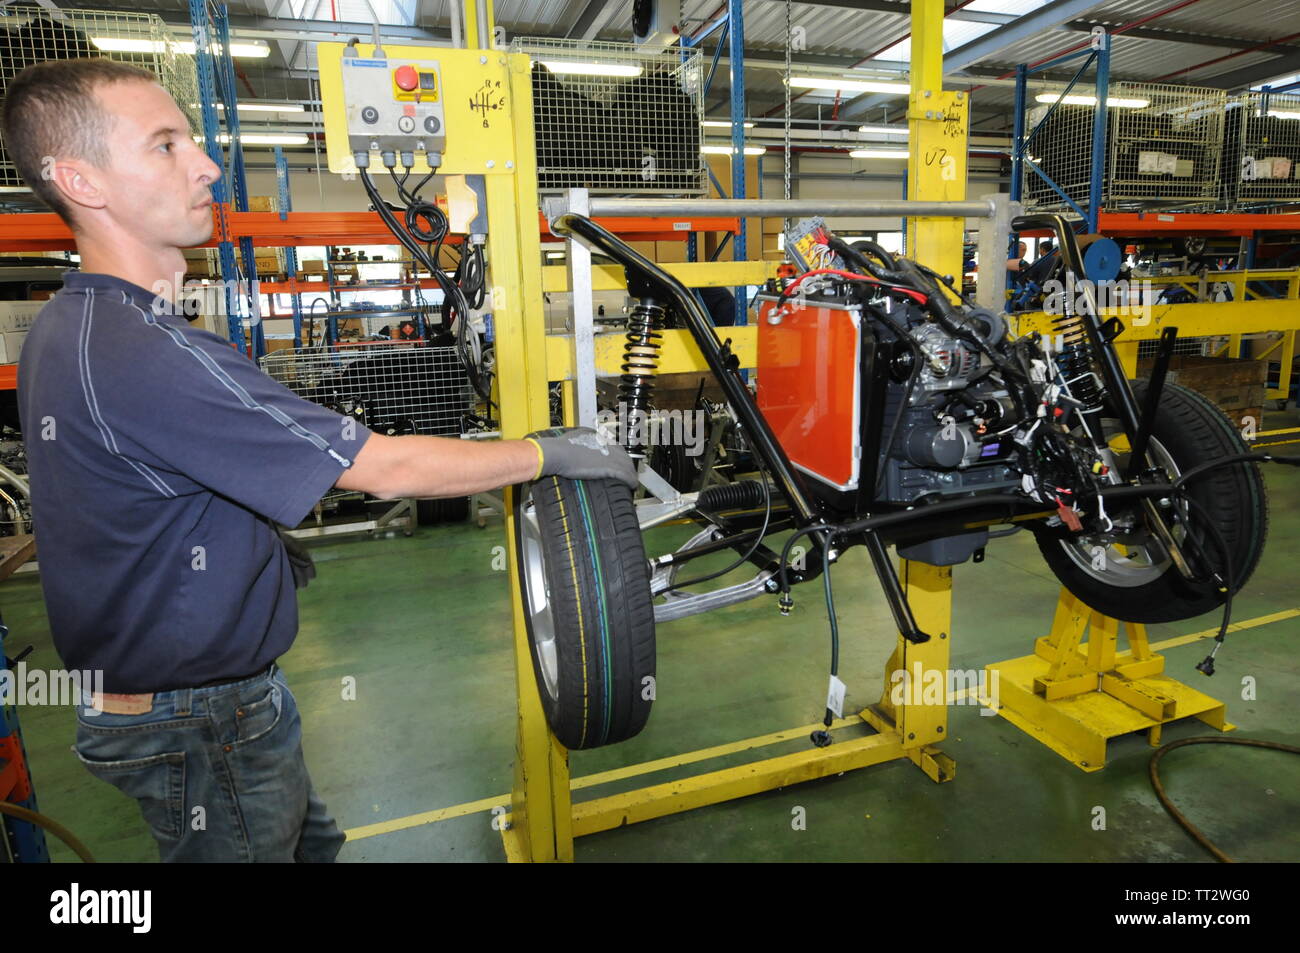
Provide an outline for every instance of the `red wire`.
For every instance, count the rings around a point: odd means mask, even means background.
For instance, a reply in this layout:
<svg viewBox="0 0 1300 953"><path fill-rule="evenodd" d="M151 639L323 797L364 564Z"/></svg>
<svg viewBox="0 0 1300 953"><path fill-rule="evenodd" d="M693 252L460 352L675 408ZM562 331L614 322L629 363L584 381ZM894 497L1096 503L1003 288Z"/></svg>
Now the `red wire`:
<svg viewBox="0 0 1300 953"><path fill-rule="evenodd" d="M865 281L879 285L905 294L921 304L926 304L928 300L927 296L915 290L885 283L874 278L845 270L828 268L810 270L802 274L785 289L784 295L788 297L791 291L805 279L817 275L832 274L854 280Z"/></svg>

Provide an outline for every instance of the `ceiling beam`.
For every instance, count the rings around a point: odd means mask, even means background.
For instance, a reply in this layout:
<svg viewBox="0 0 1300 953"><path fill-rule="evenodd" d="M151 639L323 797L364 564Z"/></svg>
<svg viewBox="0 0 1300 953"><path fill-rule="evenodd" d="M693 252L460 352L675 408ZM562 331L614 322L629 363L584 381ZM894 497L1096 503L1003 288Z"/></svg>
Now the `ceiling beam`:
<svg viewBox="0 0 1300 953"><path fill-rule="evenodd" d="M840 9L860 10L866 12L881 12L894 13L901 17L910 19L910 0L800 0L801 5L828 7ZM947 12L947 16L952 19L973 22L980 22L1001 25L1016 19L1016 15L960 9ZM784 4L785 0L763 0L763 2Z"/></svg>
<svg viewBox="0 0 1300 953"><path fill-rule="evenodd" d="M1228 90L1250 87L1276 77L1300 72L1300 50L1286 55L1277 57L1266 62L1252 65L1205 79L1192 79L1198 85Z"/></svg>
<svg viewBox="0 0 1300 953"><path fill-rule="evenodd" d="M1177 29L1163 29L1155 27L1137 27L1125 31L1122 35L1134 37L1231 49L1247 49L1259 47L1262 41L1257 39L1247 39L1191 32ZM1093 26L1099 25L1111 28L1122 24L1096 23L1085 18L1065 24L1060 28L1073 32L1090 32ZM1278 44L1279 48L1292 48L1295 44Z"/></svg>
<svg viewBox="0 0 1300 953"><path fill-rule="evenodd" d="M588 0L574 21L564 32L565 37L571 39L591 40L605 25L612 11L606 8L614 5L614 0Z"/></svg>

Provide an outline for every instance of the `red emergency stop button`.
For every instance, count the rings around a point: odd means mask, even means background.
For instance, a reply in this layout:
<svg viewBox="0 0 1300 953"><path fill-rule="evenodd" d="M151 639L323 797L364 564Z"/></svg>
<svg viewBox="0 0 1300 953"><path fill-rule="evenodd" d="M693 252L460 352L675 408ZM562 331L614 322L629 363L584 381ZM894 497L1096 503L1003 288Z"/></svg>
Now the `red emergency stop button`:
<svg viewBox="0 0 1300 953"><path fill-rule="evenodd" d="M403 65L396 69L394 75L394 79L397 86L404 91L411 91L417 88L418 82L418 75L416 69L410 65Z"/></svg>

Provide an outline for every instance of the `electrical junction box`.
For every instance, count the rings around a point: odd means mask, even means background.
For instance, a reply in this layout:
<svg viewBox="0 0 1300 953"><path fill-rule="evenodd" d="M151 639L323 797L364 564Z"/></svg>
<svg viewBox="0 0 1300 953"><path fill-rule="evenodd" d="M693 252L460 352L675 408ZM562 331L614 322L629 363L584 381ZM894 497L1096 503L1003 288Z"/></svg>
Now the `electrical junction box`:
<svg viewBox="0 0 1300 953"><path fill-rule="evenodd" d="M352 153L416 152L441 153L446 149L446 125L442 93L441 67L439 60L425 60L345 56L340 60L349 147Z"/></svg>
<svg viewBox="0 0 1300 953"><path fill-rule="evenodd" d="M535 141L530 108L515 114L515 101L530 102L532 61L528 54L494 50L460 49L429 45L384 43L382 56L376 56L373 45L365 43L322 42L315 45L329 171L344 174L358 171L354 158L359 151L370 155L370 171L380 168L379 151L414 153L414 173L433 171L429 158L439 175L510 176L534 168Z"/></svg>

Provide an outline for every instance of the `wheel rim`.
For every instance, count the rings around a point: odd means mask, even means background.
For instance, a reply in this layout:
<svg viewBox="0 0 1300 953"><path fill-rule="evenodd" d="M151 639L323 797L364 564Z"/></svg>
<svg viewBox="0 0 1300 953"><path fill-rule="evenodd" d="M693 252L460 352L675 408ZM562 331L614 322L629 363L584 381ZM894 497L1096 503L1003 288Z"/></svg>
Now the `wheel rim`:
<svg viewBox="0 0 1300 953"><path fill-rule="evenodd" d="M1143 531L1140 537L1121 537L1113 541L1104 541L1095 535L1063 540L1061 544L1066 554L1087 576L1108 586L1124 588L1134 588L1150 584L1161 577L1172 566L1172 560L1162 546ZM1171 481L1182 474L1167 449L1152 436L1148 445L1149 459L1168 474ZM1180 543L1184 532L1180 524L1175 523L1171 530L1176 541ZM1098 547L1102 550L1104 568L1096 568L1095 561ZM1122 465L1127 463L1127 454L1116 459ZM1108 420L1106 424L1118 424Z"/></svg>
<svg viewBox="0 0 1300 953"><path fill-rule="evenodd" d="M521 522L522 558L521 572L524 582L525 609L529 618L529 629L544 689L552 700L558 699L558 661L556 637L546 573L546 562L535 505L530 497L525 500Z"/></svg>

